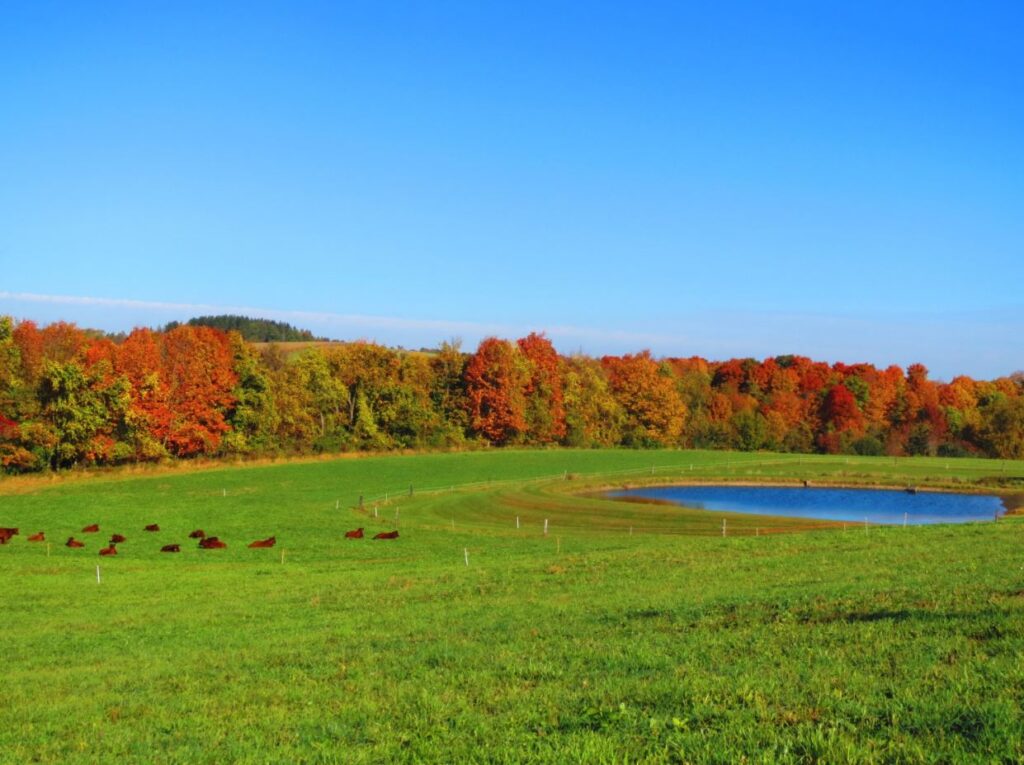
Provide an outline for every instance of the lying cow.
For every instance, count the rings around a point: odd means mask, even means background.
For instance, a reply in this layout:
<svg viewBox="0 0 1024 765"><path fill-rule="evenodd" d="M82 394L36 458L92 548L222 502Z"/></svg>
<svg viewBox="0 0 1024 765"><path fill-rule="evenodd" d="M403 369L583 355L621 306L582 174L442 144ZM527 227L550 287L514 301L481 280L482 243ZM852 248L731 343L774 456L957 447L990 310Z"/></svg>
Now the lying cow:
<svg viewBox="0 0 1024 765"><path fill-rule="evenodd" d="M124 543L128 540L123 535L119 534L113 534L110 540L110 544Z"/></svg>
<svg viewBox="0 0 1024 765"><path fill-rule="evenodd" d="M158 524L151 524L146 526L145 526L144 530L148 532L159 532L160 528Z"/></svg>
<svg viewBox="0 0 1024 765"><path fill-rule="evenodd" d="M98 551L100 556L112 556L117 555L116 545L112 542L108 547L102 548Z"/></svg>
<svg viewBox="0 0 1024 765"><path fill-rule="evenodd" d="M400 533L396 530L389 532L381 532L377 534L372 538L376 539L397 539Z"/></svg>
<svg viewBox="0 0 1024 765"><path fill-rule="evenodd" d="M364 530L361 526L360 528L345 533L345 538L352 539L360 539L364 537Z"/></svg>
<svg viewBox="0 0 1024 765"><path fill-rule="evenodd" d="M253 542L248 545L249 548L272 548L276 543L276 537L273 536L263 540L258 540Z"/></svg>
<svg viewBox="0 0 1024 765"><path fill-rule="evenodd" d="M171 553L180 553L180 544L170 544L162 547L160 552Z"/></svg>
<svg viewBox="0 0 1024 765"><path fill-rule="evenodd" d="M93 524L83 527L81 531L84 533L98 533L100 529L99 524Z"/></svg>
<svg viewBox="0 0 1024 765"><path fill-rule="evenodd" d="M212 537L206 537L200 540L199 544L199 548L204 549L225 549L228 545L213 535Z"/></svg>
<svg viewBox="0 0 1024 765"><path fill-rule="evenodd" d="M73 548L82 548L85 546L83 542L77 540L70 536L65 544L66 547Z"/></svg>
<svg viewBox="0 0 1024 765"><path fill-rule="evenodd" d="M207 536L204 531L200 529L196 529L187 536L192 539L203 539Z"/></svg>
<svg viewBox="0 0 1024 765"><path fill-rule="evenodd" d="M28 537L27 536L27 541L32 542L40 542L45 541L45 534L43 531L39 531L39 532Z"/></svg>

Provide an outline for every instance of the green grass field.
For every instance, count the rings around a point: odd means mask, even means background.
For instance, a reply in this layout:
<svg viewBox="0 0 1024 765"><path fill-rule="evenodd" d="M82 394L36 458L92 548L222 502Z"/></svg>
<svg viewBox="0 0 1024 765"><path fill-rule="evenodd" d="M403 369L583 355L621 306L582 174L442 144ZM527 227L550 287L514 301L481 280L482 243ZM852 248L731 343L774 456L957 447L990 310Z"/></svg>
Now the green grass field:
<svg viewBox="0 0 1024 765"><path fill-rule="evenodd" d="M594 488L675 480L810 481L1024 491L1024 463L966 460L822 457L712 452L551 450L380 457L205 470L104 474L79 480L0 481L0 526L19 526L22 534L0 548L4 618L0 625L0 763L445 762L1024 762L1024 517L962 526L868 528L713 513L600 499ZM397 524L402 536L395 541L343 540L347 529L386 530ZM186 536L196 526L229 542L226 550L198 550ZM115 559L96 555L113 531L128 536ZM273 534L279 542L273 550L247 550L247 542ZM89 546L71 551L61 544L72 533ZM170 542L183 543L178 556L157 552ZM50 547L24 538L45 529ZM100 523L102 535L78 533L88 523Z"/></svg>

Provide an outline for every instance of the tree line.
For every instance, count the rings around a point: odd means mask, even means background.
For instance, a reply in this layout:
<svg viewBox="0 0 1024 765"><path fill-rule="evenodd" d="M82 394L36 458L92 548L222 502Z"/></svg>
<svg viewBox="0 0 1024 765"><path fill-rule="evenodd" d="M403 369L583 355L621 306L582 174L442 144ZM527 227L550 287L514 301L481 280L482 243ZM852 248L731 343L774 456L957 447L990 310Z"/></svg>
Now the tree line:
<svg viewBox="0 0 1024 765"><path fill-rule="evenodd" d="M192 326L207 326L226 331L238 331L245 340L255 342L294 342L324 340L314 336L311 331L297 328L286 322L237 315L225 314L226 315L204 316L192 318L186 323ZM179 322L169 322L162 330L166 332L181 326Z"/></svg>
<svg viewBox="0 0 1024 765"><path fill-rule="evenodd" d="M238 333L190 323L158 331L140 327L120 340L62 322L44 326L0 316L0 466L9 473L220 455L271 455L345 451L525 445L675 447L889 455L972 455L1024 459L1024 374L980 382L962 375L946 383L930 380L924 366L878 368L869 364L829 364L794 355L715 362L699 358L655 358L647 351L617 356L560 355L542 333L512 341L487 337L472 354L449 342L432 352L403 351L367 342L329 343L291 352L281 345L253 346Z"/></svg>

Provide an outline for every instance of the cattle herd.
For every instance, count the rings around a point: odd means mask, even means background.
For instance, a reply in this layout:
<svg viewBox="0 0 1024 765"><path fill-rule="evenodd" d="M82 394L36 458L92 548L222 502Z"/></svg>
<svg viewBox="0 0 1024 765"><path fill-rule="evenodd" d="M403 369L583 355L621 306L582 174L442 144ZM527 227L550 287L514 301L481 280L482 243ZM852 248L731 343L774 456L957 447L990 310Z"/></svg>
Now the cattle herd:
<svg viewBox="0 0 1024 765"><path fill-rule="evenodd" d="M196 529L187 536L191 539L198 539L198 548L203 549L225 549L227 544L215 536L209 536L201 529ZM119 532L111 535L106 547L99 549L99 556L117 556L117 545L127 542L127 538ZM12 538L20 533L18 528L0 527L0 545L7 544ZM276 543L276 536L251 542L247 547L257 549L273 548ZM67 548L80 549L86 547L85 543L70 536L64 544ZM364 528L359 528L345 533L347 539L364 539ZM159 550L165 553L177 553L181 551L181 544L165 544ZM375 535L373 539L398 539L398 530L389 532L381 532ZM42 530L25 538L30 542L44 542L47 538ZM100 531L100 524L91 524L82 528L81 534L94 534ZM142 529L146 532L160 532L159 524L149 524Z"/></svg>

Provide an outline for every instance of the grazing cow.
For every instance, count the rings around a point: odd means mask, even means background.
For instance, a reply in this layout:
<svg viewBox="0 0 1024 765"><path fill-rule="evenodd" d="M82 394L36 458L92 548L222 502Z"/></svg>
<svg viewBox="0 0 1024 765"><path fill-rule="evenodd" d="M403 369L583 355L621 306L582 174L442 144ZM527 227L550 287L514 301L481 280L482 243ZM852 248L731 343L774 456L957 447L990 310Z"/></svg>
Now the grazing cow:
<svg viewBox="0 0 1024 765"><path fill-rule="evenodd" d="M248 545L249 548L272 548L276 543L276 537L273 536L263 540L258 540L253 542Z"/></svg>
<svg viewBox="0 0 1024 765"><path fill-rule="evenodd" d="M83 527L81 531L84 533L95 533L99 532L100 528L98 524L94 524Z"/></svg>
<svg viewBox="0 0 1024 765"><path fill-rule="evenodd" d="M146 526L145 526L144 530L148 532L159 532L160 528L158 524L151 524Z"/></svg>
<svg viewBox="0 0 1024 765"><path fill-rule="evenodd" d="M214 536L212 537L206 537L200 540L199 545L200 549L223 549L227 547L226 543L225 543Z"/></svg>
<svg viewBox="0 0 1024 765"><path fill-rule="evenodd" d="M85 546L83 542L76 540L70 536L65 544L66 547L73 548L82 548Z"/></svg>
<svg viewBox="0 0 1024 765"><path fill-rule="evenodd" d="M180 553L180 544L170 544L162 547L160 552L171 553Z"/></svg>
<svg viewBox="0 0 1024 765"><path fill-rule="evenodd" d="M396 531L386 532L381 532L375 535L373 539L395 539L399 537L399 533L396 529Z"/></svg>
<svg viewBox="0 0 1024 765"><path fill-rule="evenodd" d="M196 529L187 536L192 539L203 539L207 536L204 531L200 529Z"/></svg>
<svg viewBox="0 0 1024 765"><path fill-rule="evenodd" d="M127 541L123 535L119 534L112 534L110 541L111 544L123 543Z"/></svg>
<svg viewBox="0 0 1024 765"><path fill-rule="evenodd" d="M364 529L361 527L357 529L349 531L345 533L345 538L350 539L360 539L364 537Z"/></svg>
<svg viewBox="0 0 1024 765"><path fill-rule="evenodd" d="M27 541L32 542L40 542L45 541L45 532L41 531L28 537L27 536Z"/></svg>
<svg viewBox="0 0 1024 765"><path fill-rule="evenodd" d="M14 536L19 534L19 529L17 528L3 527L5 528L0 528L0 544L5 544Z"/></svg>
<svg viewBox="0 0 1024 765"><path fill-rule="evenodd" d="M111 543L108 547L102 548L98 551L100 556L110 556L117 555L117 552L115 544Z"/></svg>

